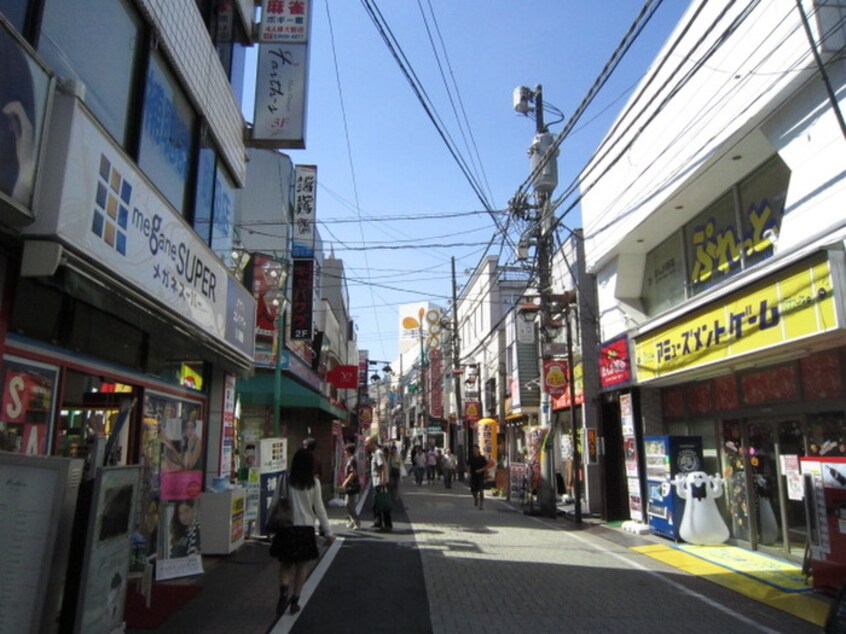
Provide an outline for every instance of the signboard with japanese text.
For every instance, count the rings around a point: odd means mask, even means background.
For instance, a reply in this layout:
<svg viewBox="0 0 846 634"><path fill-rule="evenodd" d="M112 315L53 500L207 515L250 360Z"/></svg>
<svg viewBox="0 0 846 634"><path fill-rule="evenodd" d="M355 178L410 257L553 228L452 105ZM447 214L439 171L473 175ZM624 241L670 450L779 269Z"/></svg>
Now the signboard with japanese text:
<svg viewBox="0 0 846 634"><path fill-rule="evenodd" d="M583 366L581 362L577 362L573 370L574 378L574 382L575 400L577 405L584 403L584 389ZM551 398L552 410L566 409L570 407L570 392L569 387L559 396Z"/></svg>
<svg viewBox="0 0 846 634"><path fill-rule="evenodd" d="M627 336L623 336L604 344L600 347L599 362L600 384L603 389L631 382L631 364L629 352L629 341Z"/></svg>
<svg viewBox="0 0 846 634"><path fill-rule="evenodd" d="M315 241L316 189L317 167L313 165L295 165L295 196L292 247L292 257L297 258L309 258L314 257Z"/></svg>
<svg viewBox="0 0 846 634"><path fill-rule="evenodd" d="M82 253L109 277L127 284L157 307L202 330L246 360L252 361L253 343L251 333L255 317L255 301L181 215L175 211L77 101L57 95L57 107L52 118L55 125L64 127L65 134L51 138L51 152L57 156L73 157L69 160L48 162L39 199L37 220L25 230L28 237L58 238L71 251Z"/></svg>
<svg viewBox="0 0 846 634"><path fill-rule="evenodd" d="M263 43L258 45L258 55L252 135L252 143L259 147L275 149L305 149L306 101L308 78L308 45L299 43Z"/></svg>
<svg viewBox="0 0 846 634"><path fill-rule="evenodd" d="M563 396L568 387L569 366L566 360L562 361L558 360L549 360L545 359L543 362L543 371L544 391L554 398Z"/></svg>
<svg viewBox="0 0 846 634"><path fill-rule="evenodd" d="M311 340L313 335L313 299L314 277L314 261L310 259L295 259L292 265L292 292L290 336L292 340Z"/></svg>
<svg viewBox="0 0 846 634"><path fill-rule="evenodd" d="M309 36L310 14L310 0L267 0L263 3L259 34L259 42L282 43L298 42L303 43L307 42Z"/></svg>
<svg viewBox="0 0 846 634"><path fill-rule="evenodd" d="M706 307L694 314L636 340L637 380L644 382L685 370L701 367L842 327L836 310L831 265L823 253L813 260L796 265L725 298L719 305Z"/></svg>

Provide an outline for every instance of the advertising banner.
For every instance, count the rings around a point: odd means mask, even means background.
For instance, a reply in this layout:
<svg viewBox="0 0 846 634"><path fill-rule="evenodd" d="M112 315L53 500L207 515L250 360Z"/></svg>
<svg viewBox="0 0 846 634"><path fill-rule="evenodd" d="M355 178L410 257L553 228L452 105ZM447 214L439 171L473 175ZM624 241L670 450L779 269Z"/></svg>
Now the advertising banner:
<svg viewBox="0 0 846 634"><path fill-rule="evenodd" d="M4 26L0 24L0 84L3 88L4 101L0 105L3 116L3 128L0 132L0 197L0 212L13 224L25 222L31 211L40 158L46 108L50 93L50 76ZM7 204L11 211L7 216Z"/></svg>
<svg viewBox="0 0 846 634"><path fill-rule="evenodd" d="M600 384L602 388L607 388L631 382L631 362L629 352L629 337L623 336L601 346L599 357Z"/></svg>

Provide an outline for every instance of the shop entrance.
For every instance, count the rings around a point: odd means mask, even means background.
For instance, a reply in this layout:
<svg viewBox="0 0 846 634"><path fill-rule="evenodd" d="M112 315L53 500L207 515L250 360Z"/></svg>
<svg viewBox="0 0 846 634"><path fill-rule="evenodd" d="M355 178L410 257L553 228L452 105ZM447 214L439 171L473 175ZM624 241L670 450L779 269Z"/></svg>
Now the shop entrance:
<svg viewBox="0 0 846 634"><path fill-rule="evenodd" d="M132 400L134 395L132 386L69 370L67 376L57 432L57 454L86 459L86 466L107 464L124 465L129 464L129 448L132 411L127 415L121 413ZM112 443L107 442L115 434Z"/></svg>
<svg viewBox="0 0 846 634"><path fill-rule="evenodd" d="M808 533L798 460L806 452L804 426L799 417L781 420L759 419L723 421L722 462L726 479L725 495L731 536L753 550L768 551L775 555L799 561L803 558Z"/></svg>

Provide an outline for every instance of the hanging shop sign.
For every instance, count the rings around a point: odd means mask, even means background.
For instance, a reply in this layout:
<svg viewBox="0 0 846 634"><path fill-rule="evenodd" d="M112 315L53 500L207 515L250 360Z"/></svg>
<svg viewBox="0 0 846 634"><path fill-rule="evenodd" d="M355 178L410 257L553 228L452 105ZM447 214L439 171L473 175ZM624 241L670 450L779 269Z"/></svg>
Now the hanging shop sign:
<svg viewBox="0 0 846 634"><path fill-rule="evenodd" d="M429 365L428 369L429 377L429 416L436 418L442 418L444 415L444 404L443 383L444 373L442 353L440 347L430 349L429 354Z"/></svg>
<svg viewBox="0 0 846 634"><path fill-rule="evenodd" d="M274 0L263 3L259 31L259 42L282 43L298 42L303 43L307 41L309 36L310 10L311 0Z"/></svg>
<svg viewBox="0 0 846 634"><path fill-rule="evenodd" d="M295 165L295 196L292 244L292 257L297 258L313 258L315 249L316 184L317 170L316 165Z"/></svg>
<svg viewBox="0 0 846 634"><path fill-rule="evenodd" d="M812 259L788 268L722 300L718 305L711 305L685 318L636 340L635 344L638 380L642 382L739 357L843 327L842 316L838 316L833 287L832 261L821 254Z"/></svg>
<svg viewBox="0 0 846 634"><path fill-rule="evenodd" d="M252 141L255 146L271 149L305 149L306 99L308 80L308 43L259 43L258 50Z"/></svg>
<svg viewBox="0 0 846 634"><path fill-rule="evenodd" d="M543 370L544 390L553 398L555 398L563 396L568 387L569 366L567 360L543 360Z"/></svg>
<svg viewBox="0 0 846 634"><path fill-rule="evenodd" d="M629 340L627 336L623 336L601 345L599 356L599 362L600 384L603 389L626 384L631 381L631 364L629 352Z"/></svg>
<svg viewBox="0 0 846 634"><path fill-rule="evenodd" d="M293 261L292 276L292 294L290 339L295 340L311 340L313 335L313 304L314 282L314 261L310 259L297 259Z"/></svg>
<svg viewBox="0 0 846 634"><path fill-rule="evenodd" d="M481 403L477 400L465 400L464 405L464 419L471 423L478 421L481 417Z"/></svg>
<svg viewBox="0 0 846 634"><path fill-rule="evenodd" d="M584 392L583 363L576 363L573 371L574 379L575 400L577 405L584 403ZM551 401L553 410L568 409L571 404L570 391L569 388L564 390L560 396L552 397Z"/></svg>

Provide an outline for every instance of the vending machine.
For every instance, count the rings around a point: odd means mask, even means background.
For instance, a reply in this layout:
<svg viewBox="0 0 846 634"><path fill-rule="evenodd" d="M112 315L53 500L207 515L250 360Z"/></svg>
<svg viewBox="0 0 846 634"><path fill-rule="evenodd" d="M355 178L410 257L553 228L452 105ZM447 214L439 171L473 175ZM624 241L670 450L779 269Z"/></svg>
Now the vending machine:
<svg viewBox="0 0 846 634"><path fill-rule="evenodd" d="M684 509L684 501L677 494L674 487L670 484L677 474L703 470L702 441L700 436L646 436L644 440L644 458L645 462L648 498L647 503L647 513L650 527L653 532L675 540L679 539L678 532Z"/></svg>
<svg viewBox="0 0 846 634"><path fill-rule="evenodd" d="M259 509L258 526L260 534L265 535L265 528L270 506L279 476L287 467L287 438L266 438L258 441L256 457L256 462L259 475L260 488L259 495Z"/></svg>
<svg viewBox="0 0 846 634"><path fill-rule="evenodd" d="M810 527L810 553L814 587L818 589L839 590L846 582L846 457L832 457L810 456L800 458L801 471L810 485L806 487L805 498Z"/></svg>

